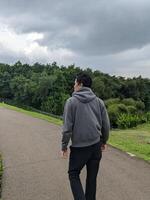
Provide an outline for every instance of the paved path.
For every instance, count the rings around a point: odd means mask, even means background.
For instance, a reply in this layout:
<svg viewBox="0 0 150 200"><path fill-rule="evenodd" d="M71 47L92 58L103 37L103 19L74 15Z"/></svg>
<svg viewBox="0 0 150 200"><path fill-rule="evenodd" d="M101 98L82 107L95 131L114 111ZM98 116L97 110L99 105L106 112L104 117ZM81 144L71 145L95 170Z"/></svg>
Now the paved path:
<svg viewBox="0 0 150 200"><path fill-rule="evenodd" d="M9 110L4 108L0 108L0 150L3 154L4 164L3 187L2 196L3 200L73 200L69 184L67 172L68 164L68 160L61 159L59 155L61 135L61 127L49 123L49 122L31 117L24 114ZM113 148L109 147L107 151L103 153L103 157L98 175L97 188L97 200L150 200L150 165L144 161L133 158ZM86 172L85 167L81 173L82 183L85 184L85 176Z"/></svg>

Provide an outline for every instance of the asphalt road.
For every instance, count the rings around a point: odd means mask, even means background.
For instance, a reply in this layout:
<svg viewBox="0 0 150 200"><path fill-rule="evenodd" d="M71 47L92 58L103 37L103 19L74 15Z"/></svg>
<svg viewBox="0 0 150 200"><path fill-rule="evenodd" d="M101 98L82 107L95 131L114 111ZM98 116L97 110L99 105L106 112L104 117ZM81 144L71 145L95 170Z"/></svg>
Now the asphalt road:
<svg viewBox="0 0 150 200"><path fill-rule="evenodd" d="M69 184L67 171L68 167L68 159L64 159L60 158L61 127L56 125L50 124L49 122L31 117L21 113L3 108L0 108L0 151L3 156L4 169L2 189L2 199L5 200L73 200ZM131 157L125 153L110 147L109 146L107 151L103 152L103 156L101 163L97 181L97 200L150 200L150 164L138 159ZM85 167L81 173L82 184L85 185L85 179L86 171Z"/></svg>

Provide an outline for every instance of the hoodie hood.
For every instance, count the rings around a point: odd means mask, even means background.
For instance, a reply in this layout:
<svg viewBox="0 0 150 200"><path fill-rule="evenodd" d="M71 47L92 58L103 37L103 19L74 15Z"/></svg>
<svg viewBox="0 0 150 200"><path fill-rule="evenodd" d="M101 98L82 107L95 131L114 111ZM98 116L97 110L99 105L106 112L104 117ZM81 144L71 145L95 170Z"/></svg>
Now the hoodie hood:
<svg viewBox="0 0 150 200"><path fill-rule="evenodd" d="M96 96L91 89L91 88L86 87L82 87L79 91L75 92L72 93L72 96L76 98L83 103L87 103L95 99L96 97Z"/></svg>

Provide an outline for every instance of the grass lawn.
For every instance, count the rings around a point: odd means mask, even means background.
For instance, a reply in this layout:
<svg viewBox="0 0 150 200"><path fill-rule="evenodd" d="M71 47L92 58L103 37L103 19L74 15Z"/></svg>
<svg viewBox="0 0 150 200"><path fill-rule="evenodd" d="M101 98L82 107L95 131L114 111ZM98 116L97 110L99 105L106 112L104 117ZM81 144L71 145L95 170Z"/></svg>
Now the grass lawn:
<svg viewBox="0 0 150 200"><path fill-rule="evenodd" d="M0 200L1 200L1 190L2 188L1 189L2 179L2 175L3 171L2 160L1 153L0 156Z"/></svg>
<svg viewBox="0 0 150 200"><path fill-rule="evenodd" d="M115 130L111 131L111 135L109 140L109 144L122 150L128 152L135 154L136 156L148 161L150 161L150 123L148 124L146 124L140 125L135 128L124 130ZM4 103L0 103L0 107L4 107L7 108L20 112L30 115L34 117L46 120L50 122L58 125L62 125L62 120L43 114L36 112L30 111L12 106L9 105Z"/></svg>
<svg viewBox="0 0 150 200"><path fill-rule="evenodd" d="M128 152L135 154L137 157L142 158L150 162L150 123L148 124L144 124L140 125L135 128L124 130L115 130L111 131L111 136L109 140L109 144L122 150Z"/></svg>
<svg viewBox="0 0 150 200"><path fill-rule="evenodd" d="M3 170L2 161L2 157L0 153L0 178L2 175Z"/></svg>

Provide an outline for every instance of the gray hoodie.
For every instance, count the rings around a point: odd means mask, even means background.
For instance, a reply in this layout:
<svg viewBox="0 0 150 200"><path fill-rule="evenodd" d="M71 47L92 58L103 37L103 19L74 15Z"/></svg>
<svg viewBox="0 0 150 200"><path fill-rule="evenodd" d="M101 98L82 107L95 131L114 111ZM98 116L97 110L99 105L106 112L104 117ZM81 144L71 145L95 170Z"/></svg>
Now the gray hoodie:
<svg viewBox="0 0 150 200"><path fill-rule="evenodd" d="M64 108L63 119L62 142L62 150L66 150L71 137L72 145L74 147L82 147L91 145L96 143L100 141L101 139L101 143L105 144L107 141L109 136L110 124L109 119L106 108L103 101L95 95L91 89L87 87L82 87L79 91L75 92L72 93L72 97L68 98L67 100Z"/></svg>

